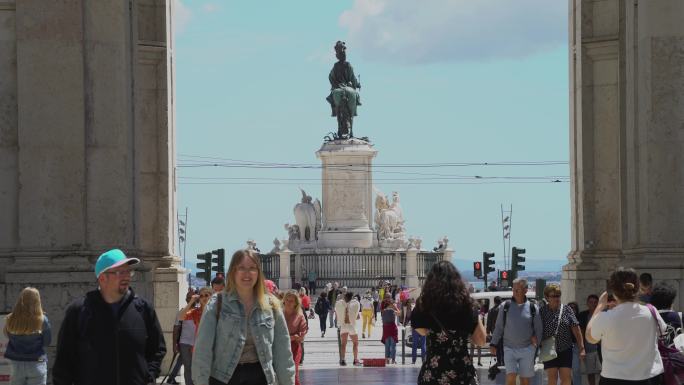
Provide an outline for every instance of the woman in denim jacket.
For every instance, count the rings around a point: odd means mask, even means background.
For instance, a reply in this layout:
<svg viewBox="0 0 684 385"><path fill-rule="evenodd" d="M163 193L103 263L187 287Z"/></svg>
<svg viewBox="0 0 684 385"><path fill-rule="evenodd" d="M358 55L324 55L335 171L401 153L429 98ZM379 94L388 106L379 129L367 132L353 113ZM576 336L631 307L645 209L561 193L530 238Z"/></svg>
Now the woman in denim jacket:
<svg viewBox="0 0 684 385"><path fill-rule="evenodd" d="M9 339L4 356L10 361L12 371L10 381L10 385L33 385L46 384L47 378L47 357L45 349L51 342L51 329L50 324L42 309L39 291L32 287L27 287L22 290L12 311L6 318L4 333Z"/></svg>
<svg viewBox="0 0 684 385"><path fill-rule="evenodd" d="M275 297L266 293L263 272L257 255L252 250L238 250L233 254L227 274L227 284L225 290L214 295L206 307L199 326L192 363L193 373L193 381L195 385L245 384L264 385L293 385L295 375L295 368L290 346L290 337L280 303Z"/></svg>

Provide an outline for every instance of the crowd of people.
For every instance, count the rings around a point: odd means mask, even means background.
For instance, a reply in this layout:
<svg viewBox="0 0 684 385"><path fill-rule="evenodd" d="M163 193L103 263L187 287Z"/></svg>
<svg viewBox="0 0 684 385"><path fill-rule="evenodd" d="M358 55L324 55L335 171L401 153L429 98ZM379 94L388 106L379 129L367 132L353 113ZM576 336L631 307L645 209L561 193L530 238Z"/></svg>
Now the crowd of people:
<svg viewBox="0 0 684 385"><path fill-rule="evenodd" d="M413 288L391 286L386 280L358 295L336 282L327 284L313 304L306 287L283 291L264 276L258 255L249 249L234 252L225 276L219 274L208 287L188 291L173 331L173 354L180 356L167 381L173 385L182 365L187 385L299 384L299 368L304 359L304 342L309 331L308 320L318 317L322 338L328 328L339 328L339 365L346 366L347 348L351 341L352 366L362 365L358 352L360 324L362 339L370 338L375 323L381 321L386 364L395 364L399 324L412 326L412 362L416 364L419 350L422 361L417 384L476 384L477 378L472 348L487 345L496 361L489 374L504 366L506 385L528 385L535 374L535 362L542 361L549 385L581 385L584 376L593 385L667 385L671 384L672 366L665 366L658 346L675 346L683 325L681 313L671 310L677 291L665 282L654 285L649 273L638 276L633 269L618 268L610 275L606 293L588 295L585 310L580 312L577 303L562 304L560 285L546 285L543 299L538 302L527 297L528 284L522 277L513 281L511 299L494 298L493 303L480 304L472 298L467 283L453 264L442 260L432 267L418 296L412 295ZM68 306L59 331L52 377L54 385L91 384L149 384L158 378L166 347L157 314L149 302L135 294L129 284L138 260L115 248L99 256L95 266L98 287ZM12 365L11 384L46 384L48 370L46 349L52 338L51 325L41 306L40 293L29 286L21 292L12 311L6 318L4 333L10 338L4 355Z"/></svg>

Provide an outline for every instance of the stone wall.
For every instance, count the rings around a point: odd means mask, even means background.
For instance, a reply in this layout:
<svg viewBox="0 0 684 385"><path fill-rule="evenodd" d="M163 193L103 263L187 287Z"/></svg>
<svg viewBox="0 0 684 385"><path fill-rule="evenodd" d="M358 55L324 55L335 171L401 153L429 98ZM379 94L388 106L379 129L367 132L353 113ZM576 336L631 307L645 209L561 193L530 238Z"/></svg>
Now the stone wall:
<svg viewBox="0 0 684 385"><path fill-rule="evenodd" d="M168 339L186 284L174 250L175 228L175 140L173 90L173 52L170 19L171 9L166 0L112 1L88 0L55 1L24 0L0 2L0 213L0 304L5 311L10 310L19 291L28 284L41 289L44 305L56 329L60 327L63 309L71 300L96 287L93 264L100 252L113 247L121 247L128 255L142 258L141 274L136 275L133 286L137 293L153 301Z"/></svg>
<svg viewBox="0 0 684 385"><path fill-rule="evenodd" d="M604 290L609 273L617 266L635 267L639 272L651 271L656 282L662 280L671 281L680 293L684 288L684 239L680 236L684 220L684 134L684 26L681 22L684 4L677 0L650 1L646 0L570 0L570 121L572 221L572 249L563 273L564 301L576 299L582 304L589 293L600 293ZM679 295L675 306L682 308L684 296Z"/></svg>

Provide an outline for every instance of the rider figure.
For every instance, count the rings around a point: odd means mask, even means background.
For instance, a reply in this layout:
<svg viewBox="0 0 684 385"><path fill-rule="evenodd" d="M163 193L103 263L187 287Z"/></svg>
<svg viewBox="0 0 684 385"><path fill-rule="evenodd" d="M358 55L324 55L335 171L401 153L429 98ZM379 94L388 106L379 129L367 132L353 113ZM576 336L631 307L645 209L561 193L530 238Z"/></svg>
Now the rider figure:
<svg viewBox="0 0 684 385"><path fill-rule="evenodd" d="M336 56L338 60L334 65L329 75L329 79L331 86L331 91L329 95L326 99L330 104L332 109L332 116L338 117L338 135L340 138L345 137L349 134L353 116L357 116L356 107L361 105L359 93L360 85L355 75L352 67L350 63L346 61L346 47L345 43L338 40L335 46ZM337 106L346 100L349 111L349 117L339 116ZM348 119L348 122L343 120Z"/></svg>

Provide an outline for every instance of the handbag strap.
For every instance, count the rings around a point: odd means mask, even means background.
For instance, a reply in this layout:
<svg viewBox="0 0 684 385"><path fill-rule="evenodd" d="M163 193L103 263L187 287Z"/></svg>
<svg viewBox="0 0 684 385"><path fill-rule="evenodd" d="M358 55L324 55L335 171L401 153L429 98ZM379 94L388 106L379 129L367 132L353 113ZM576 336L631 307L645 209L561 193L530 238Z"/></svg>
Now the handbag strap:
<svg viewBox="0 0 684 385"><path fill-rule="evenodd" d="M658 334L655 338L659 340L659 338L662 334L662 331L656 315L655 308L650 304L646 304L650 312L651 313L655 323L658 331Z"/></svg>
<svg viewBox="0 0 684 385"><path fill-rule="evenodd" d="M561 318L563 310L563 305L561 302L560 307L558 319L558 322L556 330L554 334L555 337L558 334L559 328L561 322Z"/></svg>

